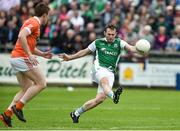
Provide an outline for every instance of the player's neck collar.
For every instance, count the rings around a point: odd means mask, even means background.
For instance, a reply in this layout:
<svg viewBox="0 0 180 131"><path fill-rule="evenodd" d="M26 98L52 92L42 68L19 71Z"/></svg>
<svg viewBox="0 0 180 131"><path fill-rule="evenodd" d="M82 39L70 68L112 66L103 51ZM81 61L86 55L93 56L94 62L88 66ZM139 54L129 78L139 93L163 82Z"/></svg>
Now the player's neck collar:
<svg viewBox="0 0 180 131"><path fill-rule="evenodd" d="M38 21L39 24L41 24L40 19L36 16L33 17Z"/></svg>
<svg viewBox="0 0 180 131"><path fill-rule="evenodd" d="M105 38L104 36L104 40L107 42L106 36ZM114 38L114 40L113 43L115 40Z"/></svg>

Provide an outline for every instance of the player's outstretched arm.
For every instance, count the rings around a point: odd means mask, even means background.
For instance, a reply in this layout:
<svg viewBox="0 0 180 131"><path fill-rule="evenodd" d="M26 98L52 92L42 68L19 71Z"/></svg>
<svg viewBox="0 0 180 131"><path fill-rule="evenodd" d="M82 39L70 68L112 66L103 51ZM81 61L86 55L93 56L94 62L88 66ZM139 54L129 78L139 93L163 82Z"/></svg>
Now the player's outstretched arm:
<svg viewBox="0 0 180 131"><path fill-rule="evenodd" d="M33 53L34 54L38 56L39 56L43 57L47 59L51 59L53 55L52 55L51 51L43 52L41 51L37 48L36 47Z"/></svg>
<svg viewBox="0 0 180 131"><path fill-rule="evenodd" d="M59 58L64 59L62 60L67 61L79 58L87 55L91 53L91 51L87 48L82 50L81 50L78 52L74 54L70 55L63 53L64 54L59 54Z"/></svg>
<svg viewBox="0 0 180 131"><path fill-rule="evenodd" d="M147 40L143 39L138 40L135 44L135 46L133 46L122 40L122 43L123 41L125 45L125 49L128 51L135 53L137 53L144 56L148 55L150 48L150 44Z"/></svg>
<svg viewBox="0 0 180 131"><path fill-rule="evenodd" d="M125 44L125 50L127 50L129 52L138 53L138 50L137 52L136 47L129 44L127 42L123 40L120 41L124 44Z"/></svg>
<svg viewBox="0 0 180 131"><path fill-rule="evenodd" d="M135 53L145 56L149 53L147 53L143 52L139 50L137 50L136 46L131 45L126 42L125 47L125 49L129 52ZM125 42L125 41L124 40L124 42Z"/></svg>

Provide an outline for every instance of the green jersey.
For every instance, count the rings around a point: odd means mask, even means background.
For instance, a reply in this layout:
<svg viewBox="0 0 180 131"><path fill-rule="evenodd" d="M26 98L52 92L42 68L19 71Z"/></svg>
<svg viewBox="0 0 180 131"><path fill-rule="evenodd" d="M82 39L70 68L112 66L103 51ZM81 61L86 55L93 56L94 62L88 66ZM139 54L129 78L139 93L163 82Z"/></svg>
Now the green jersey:
<svg viewBox="0 0 180 131"><path fill-rule="evenodd" d="M111 71L115 71L116 68L119 60L120 59L120 55L126 44L125 42L121 42L121 39L119 38L115 38L114 42L112 43L108 43L106 39L107 38L100 38L102 39L97 39L88 46L88 50L89 48L92 52L96 51L96 59L94 63L95 63L95 68L98 68L100 65L100 67L104 67L110 70Z"/></svg>

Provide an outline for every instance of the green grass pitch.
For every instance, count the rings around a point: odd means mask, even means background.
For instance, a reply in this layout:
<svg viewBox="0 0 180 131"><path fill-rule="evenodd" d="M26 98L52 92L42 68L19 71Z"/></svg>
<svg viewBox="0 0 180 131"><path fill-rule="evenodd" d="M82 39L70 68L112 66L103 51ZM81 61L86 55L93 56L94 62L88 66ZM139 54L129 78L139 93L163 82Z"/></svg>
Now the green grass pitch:
<svg viewBox="0 0 180 131"><path fill-rule="evenodd" d="M74 92L69 92L65 89L67 88L48 87L25 106L24 110L24 114L27 120L27 123L23 123L18 120L14 115L13 118L13 128L7 128L16 130L25 129L29 130L36 129L36 130L43 129L50 130L48 129L59 130L99 130L147 130L157 130L161 129L166 130L171 130L180 129L180 92L173 90L142 89L126 89L125 87L123 94L122 94L120 103L116 105L109 99L96 108L85 113L80 117L80 123L76 124L73 124L69 116L69 113L81 105L86 101L94 97L96 93L96 88L75 88ZM3 112L11 101L14 95L19 89L18 87L11 87L5 86L0 89L0 112ZM0 122L0 130L5 129L4 125Z"/></svg>

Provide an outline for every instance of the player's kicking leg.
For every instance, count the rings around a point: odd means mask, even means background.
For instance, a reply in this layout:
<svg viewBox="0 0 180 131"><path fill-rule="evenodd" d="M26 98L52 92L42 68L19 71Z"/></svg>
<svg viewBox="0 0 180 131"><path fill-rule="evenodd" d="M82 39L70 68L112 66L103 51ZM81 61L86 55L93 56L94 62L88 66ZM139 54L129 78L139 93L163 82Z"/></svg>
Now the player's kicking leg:
<svg viewBox="0 0 180 131"><path fill-rule="evenodd" d="M16 104L17 105L12 106L12 109L15 115L16 115L18 119L24 122L26 122L26 118L25 120L22 110L25 104L29 101L35 96L39 93L46 87L46 83L45 78L41 71L40 72L39 68L34 68L28 71L24 72L23 71L24 77L26 77L30 79L34 82L34 85L30 86L26 91L22 97Z"/></svg>
<svg viewBox="0 0 180 131"><path fill-rule="evenodd" d="M111 99L112 99L115 104L117 104L119 101L120 96L122 92L122 87L118 87L113 93L112 88L112 86L114 81L113 78L103 77L100 81L100 85L102 89L103 87L103 90L106 95L107 96Z"/></svg>
<svg viewBox="0 0 180 131"><path fill-rule="evenodd" d="M79 122L79 118L81 114L95 107L100 104L106 99L106 95L103 93L98 93L96 96L96 98L90 100L85 103L84 104L84 105L74 111L70 113L70 117L72 118L73 123L78 123Z"/></svg>

